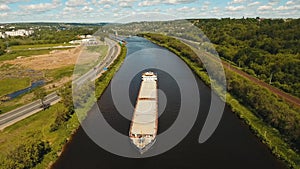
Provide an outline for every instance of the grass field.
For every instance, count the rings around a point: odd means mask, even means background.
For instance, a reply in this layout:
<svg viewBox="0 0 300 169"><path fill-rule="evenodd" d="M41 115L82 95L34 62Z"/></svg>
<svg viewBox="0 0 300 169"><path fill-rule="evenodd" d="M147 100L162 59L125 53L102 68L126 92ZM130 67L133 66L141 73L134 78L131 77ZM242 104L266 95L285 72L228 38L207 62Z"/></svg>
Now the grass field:
<svg viewBox="0 0 300 169"><path fill-rule="evenodd" d="M11 60L15 59L20 56L27 57L37 55L50 54L48 53L52 50L48 49L44 49L46 50L31 50L13 51L3 54L5 55L0 56L0 61Z"/></svg>
<svg viewBox="0 0 300 169"><path fill-rule="evenodd" d="M2 84L0 88L0 97L14 92L25 88L30 86L30 78L21 78L19 79L2 79L0 80L0 84Z"/></svg>
<svg viewBox="0 0 300 169"><path fill-rule="evenodd" d="M51 78L52 80L53 81L58 80L64 77L68 77L72 76L74 69L74 65L70 65L72 66L67 66L60 68L49 70L47 71L46 76L47 77Z"/></svg>
<svg viewBox="0 0 300 169"><path fill-rule="evenodd" d="M58 46L73 46L67 43L66 44L62 43L60 44L44 44L28 45L24 45L12 46L8 49L15 51L16 50L25 50L30 49L41 48L45 48L49 47L50 48Z"/></svg>

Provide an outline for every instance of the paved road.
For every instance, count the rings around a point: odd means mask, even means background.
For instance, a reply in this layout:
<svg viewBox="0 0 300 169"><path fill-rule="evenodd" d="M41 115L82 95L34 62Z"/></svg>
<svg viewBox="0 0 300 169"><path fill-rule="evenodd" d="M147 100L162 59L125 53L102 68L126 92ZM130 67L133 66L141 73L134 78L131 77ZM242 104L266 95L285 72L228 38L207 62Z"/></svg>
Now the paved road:
<svg viewBox="0 0 300 169"><path fill-rule="evenodd" d="M42 110L43 110L41 100L38 100L31 103L4 114L0 115L0 130L2 130L7 127L16 123L17 122L22 120ZM86 81L88 80L92 80L93 81L99 77L103 71L104 68L109 66L116 59L120 52L120 46L114 41L109 39L105 39L107 44L109 45L109 50L103 61L100 63L93 69L89 71L85 74L73 82L73 83L82 84ZM43 103L53 105L60 101L61 98L58 96L56 92L55 92L46 96Z"/></svg>
<svg viewBox="0 0 300 169"><path fill-rule="evenodd" d="M2 130L7 127L21 120L26 118L31 115L35 114L35 113L40 111L43 110L42 104L41 100L38 100L31 103L16 109L7 113L0 115L0 130ZM45 97L44 102L44 104L47 104L52 105L60 101L60 97L54 92Z"/></svg>
<svg viewBox="0 0 300 169"><path fill-rule="evenodd" d="M86 81L91 80L93 81L99 77L99 73L100 75L102 71L103 73L103 69L107 67L116 59L119 54L120 50L120 46L114 41L107 38L105 40L106 42L109 46L108 52L104 59L97 65L92 69L82 76L74 81L73 84L77 84L79 86L85 83Z"/></svg>

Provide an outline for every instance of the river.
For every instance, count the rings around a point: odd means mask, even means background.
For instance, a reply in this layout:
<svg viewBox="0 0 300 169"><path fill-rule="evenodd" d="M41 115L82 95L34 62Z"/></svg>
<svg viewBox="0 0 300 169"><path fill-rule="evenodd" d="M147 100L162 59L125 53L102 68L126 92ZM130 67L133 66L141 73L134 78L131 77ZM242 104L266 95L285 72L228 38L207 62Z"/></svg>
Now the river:
<svg viewBox="0 0 300 169"><path fill-rule="evenodd" d="M198 143L199 134L206 119L210 106L211 90L200 79L196 77L197 82L201 98L199 112L197 119L192 129L189 133L180 143L170 150L157 156L138 159L121 157L108 152L101 148L90 139L81 127L77 131L73 136L71 140L66 146L61 156L53 166L54 169L110 169L133 168L151 169L155 168L174 169L197 169L201 168L208 169L251 169L255 168L270 169L282 169L286 168L284 164L273 156L270 151L250 130L230 109L229 107L225 107L224 113L221 122L212 137L203 144ZM180 108L180 97L179 88L174 79L167 73L163 71L154 69L158 65L168 65L173 68L175 73L183 78L185 75L183 70L187 66L176 55L142 38L136 37L132 37L127 40L128 55L120 70L115 75L114 79L122 83L123 78L127 78L127 70L133 68L139 64L149 64L153 66L152 70L157 72L159 76L158 86L165 94L159 94L159 100L163 97L167 97L167 102L166 106L159 106L159 110L163 112L159 119L159 133L166 131L173 123L176 119ZM111 84L97 103L103 115L108 123L115 129L124 135L128 135L130 125L130 121L119 114L113 103L111 88ZM143 72L138 72L131 82L128 93L133 106L137 97L140 83L140 74ZM163 57L160 52L152 53L146 50L141 49L155 48L163 50ZM92 110L89 114L91 118L95 115ZM134 55L135 51L140 51L140 54ZM136 151L132 146L132 151Z"/></svg>

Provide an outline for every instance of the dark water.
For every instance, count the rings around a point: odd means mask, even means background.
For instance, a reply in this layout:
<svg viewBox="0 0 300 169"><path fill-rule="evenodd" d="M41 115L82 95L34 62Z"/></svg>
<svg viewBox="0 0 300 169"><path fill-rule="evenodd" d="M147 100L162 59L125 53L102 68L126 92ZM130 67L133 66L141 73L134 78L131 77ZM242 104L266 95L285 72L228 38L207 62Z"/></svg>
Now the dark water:
<svg viewBox="0 0 300 169"><path fill-rule="evenodd" d="M196 78L201 98L199 113L195 124L187 136L177 145L172 149L160 155L148 158L140 159L134 159L122 157L112 154L101 148L90 139L81 128L75 133L70 143L66 146L65 150L59 159L53 166L53 168L62 169L97 169L101 168L108 169L133 168L151 169L156 168L179 169L197 169L201 168L208 169L252 169L256 168L267 169L282 169L286 167L272 155L265 145L260 142L250 131L248 127L232 113L232 111L226 106L221 122L216 131L210 139L202 144L198 144L198 138L202 127L205 121L210 106L211 90L203 82ZM144 55L129 55L136 51L147 48L161 48L141 38L133 37L128 40L128 56L121 69L114 77L121 84L127 74L127 70L141 64L149 63L154 66L151 70L157 71L159 78L159 89L164 91L167 102L166 106L160 106L159 109L163 112L159 119L159 133L166 131L173 123L176 119L180 108L180 95L179 88L175 80L166 72L155 69L155 65L160 65L162 64L174 67L174 73L184 78L184 70L186 66L178 57L165 50L164 56L159 56L161 53L147 53L150 51L145 51ZM113 103L110 85L98 102L101 111L106 120L111 126L122 134L127 135L129 130L130 121L119 114ZM128 93L132 104L134 104L139 90L141 72L137 72L130 84ZM95 114L92 110L89 114L89 118L93 118ZM159 99L163 98L164 96L160 94ZM131 151L136 151L133 147ZM148 56L155 55L151 57Z"/></svg>
<svg viewBox="0 0 300 169"><path fill-rule="evenodd" d="M42 81L37 81L32 83L30 87L23 89L7 95L10 99L10 100L15 98L19 96L28 92L29 92L35 88L39 87L40 86L44 85L44 81L40 80Z"/></svg>

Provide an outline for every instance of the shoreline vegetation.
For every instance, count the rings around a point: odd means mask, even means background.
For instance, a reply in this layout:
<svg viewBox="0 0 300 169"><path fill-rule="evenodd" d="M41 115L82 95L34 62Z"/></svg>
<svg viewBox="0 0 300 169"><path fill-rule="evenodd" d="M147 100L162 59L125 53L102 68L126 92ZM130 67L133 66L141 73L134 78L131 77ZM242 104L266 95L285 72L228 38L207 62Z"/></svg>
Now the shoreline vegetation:
<svg viewBox="0 0 300 169"><path fill-rule="evenodd" d="M259 86L255 86L251 81L226 68L225 70L228 86L226 97L226 102L231 108L233 112L249 126L251 130L270 150L277 158L285 162L288 167L297 169L300 168L300 156L296 146L299 145L299 137L297 133L299 129L298 123L300 118L296 108L290 106L266 89ZM210 79L205 69L202 65L201 60L200 62L194 57L196 55L190 47L178 40L174 38L159 34L145 33L137 35L145 38L158 45L166 48L178 56L210 87Z"/></svg>
<svg viewBox="0 0 300 169"><path fill-rule="evenodd" d="M30 168L39 169L50 168L57 160L63 151L64 148L78 129L80 125L77 115L74 108L72 94L72 84L69 83L60 89L59 93L62 98L62 101L46 110L36 114L13 125L0 132L0 157L1 169L12 168ZM98 100L109 84L114 75L120 68L126 56L127 50L125 46L122 46L120 53L114 62L109 66L108 71L104 72L100 78L95 81L95 95ZM86 109L86 105L92 105L95 103L93 98L88 98L85 101L85 107L77 111L84 111L88 113L89 109Z"/></svg>

